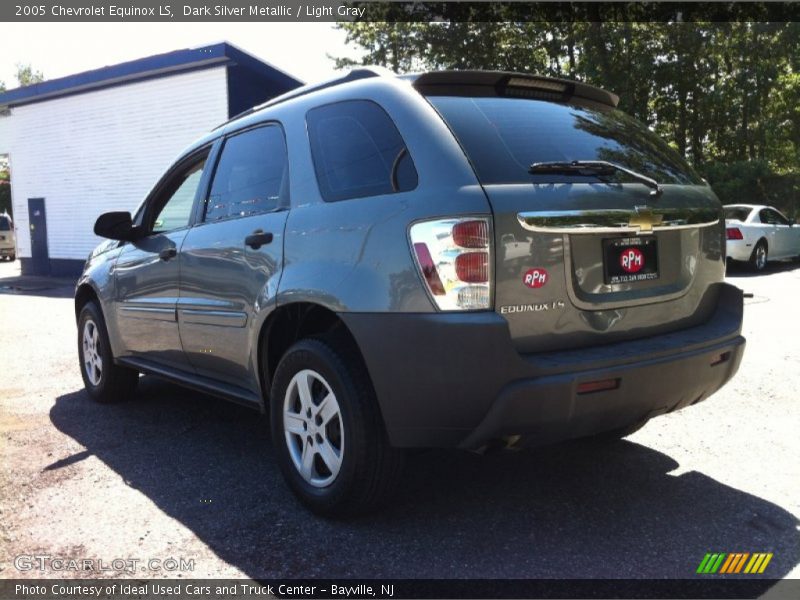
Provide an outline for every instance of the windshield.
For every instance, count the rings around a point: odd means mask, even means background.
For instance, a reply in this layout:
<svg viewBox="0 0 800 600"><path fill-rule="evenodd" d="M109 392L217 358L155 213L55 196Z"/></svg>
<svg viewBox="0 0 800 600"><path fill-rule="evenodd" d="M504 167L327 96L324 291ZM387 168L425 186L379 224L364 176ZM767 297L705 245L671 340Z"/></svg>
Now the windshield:
<svg viewBox="0 0 800 600"><path fill-rule="evenodd" d="M10 222L8 218L4 216L0 216L0 231L10 231L11 227L10 226Z"/></svg>
<svg viewBox="0 0 800 600"><path fill-rule="evenodd" d="M745 207L724 207L724 215L725 219L736 220L744 222L747 218L752 209Z"/></svg>
<svg viewBox="0 0 800 600"><path fill-rule="evenodd" d="M531 174L527 172L532 163L557 161L561 162L601 160L614 163L655 179L658 183L703 185L702 179L682 158L659 137L638 121L615 109L595 109L536 100L512 98L429 96L429 100L440 113L451 128L475 167L479 179L484 183L549 183L583 181L598 182L598 175L566 174ZM613 176L623 182L627 178L622 172Z"/></svg>

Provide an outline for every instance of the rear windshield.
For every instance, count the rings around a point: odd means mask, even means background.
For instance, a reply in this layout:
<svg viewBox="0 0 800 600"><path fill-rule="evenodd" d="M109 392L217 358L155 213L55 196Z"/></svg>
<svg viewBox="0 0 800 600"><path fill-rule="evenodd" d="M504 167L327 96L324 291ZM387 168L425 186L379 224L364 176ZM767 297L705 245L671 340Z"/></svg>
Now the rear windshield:
<svg viewBox="0 0 800 600"><path fill-rule="evenodd" d="M575 175L528 174L528 168L533 163L540 162L586 160L603 160L631 169L665 184L703 184L702 179L682 158L659 137L642 124L617 109L602 110L535 100L511 98L430 96L429 100L440 113L453 131L473 164L482 183L549 183L599 180L595 176ZM619 174L620 181L626 180L626 175Z"/></svg>
<svg viewBox="0 0 800 600"><path fill-rule="evenodd" d="M738 220L744 222L747 218L752 209L744 207L724 207L724 215L725 219Z"/></svg>
<svg viewBox="0 0 800 600"><path fill-rule="evenodd" d="M4 216L0 216L0 231L10 231L11 227L10 226L10 222L8 218Z"/></svg>

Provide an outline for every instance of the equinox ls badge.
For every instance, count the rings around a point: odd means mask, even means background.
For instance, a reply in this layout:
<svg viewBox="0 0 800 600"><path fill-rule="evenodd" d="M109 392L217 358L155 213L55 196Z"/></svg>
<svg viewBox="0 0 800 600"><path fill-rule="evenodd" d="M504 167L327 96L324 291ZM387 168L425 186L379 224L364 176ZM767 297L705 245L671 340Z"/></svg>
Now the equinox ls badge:
<svg viewBox="0 0 800 600"><path fill-rule="evenodd" d="M556 300L551 302L531 304L510 305L502 306L500 308L500 314L507 314L531 312L540 312L552 310L557 310L565 308L565 302L561 300Z"/></svg>

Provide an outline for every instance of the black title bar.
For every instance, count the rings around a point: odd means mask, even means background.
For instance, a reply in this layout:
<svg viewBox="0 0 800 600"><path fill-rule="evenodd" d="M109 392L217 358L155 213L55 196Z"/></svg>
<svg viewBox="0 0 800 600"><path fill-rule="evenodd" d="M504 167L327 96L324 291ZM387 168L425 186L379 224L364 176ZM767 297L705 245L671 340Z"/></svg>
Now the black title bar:
<svg viewBox="0 0 800 600"><path fill-rule="evenodd" d="M800 2L563 2L555 1L533 2L518 1L514 2L414 2L406 1L362 2L299 0L270 1L266 0L185 0L178 2L166 0L3 0L0 4L0 21L15 22L324 22L351 21L420 22L440 21L467 22L535 21L540 22L691 22L700 21L723 22L738 21L783 22L800 21Z"/></svg>
<svg viewBox="0 0 800 600"><path fill-rule="evenodd" d="M526 579L502 580L489 579L471 580L421 580L407 579L385 580L250 580L186 579L142 580L126 579L0 580L0 597L4 600L130 600L157 599L250 600L269 597L298 600L340 599L344 600L367 599L397 599L460 598L469 599L492 598L504 599L519 598L757 598L774 586L773 592L776 597L800 597L800 580L782 580L752 578L745 576L739 578L705 575L683 580L611 579L542 580Z"/></svg>

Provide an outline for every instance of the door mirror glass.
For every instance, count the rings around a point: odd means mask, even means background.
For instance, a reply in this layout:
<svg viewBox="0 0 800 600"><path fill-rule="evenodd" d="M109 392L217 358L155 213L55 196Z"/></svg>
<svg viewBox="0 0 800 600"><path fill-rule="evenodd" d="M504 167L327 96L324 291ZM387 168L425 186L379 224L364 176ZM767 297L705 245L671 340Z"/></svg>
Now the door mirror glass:
<svg viewBox="0 0 800 600"><path fill-rule="evenodd" d="M94 233L99 236L113 240L132 241L137 237L138 230L134 227L130 212L108 212L99 216L94 226Z"/></svg>

